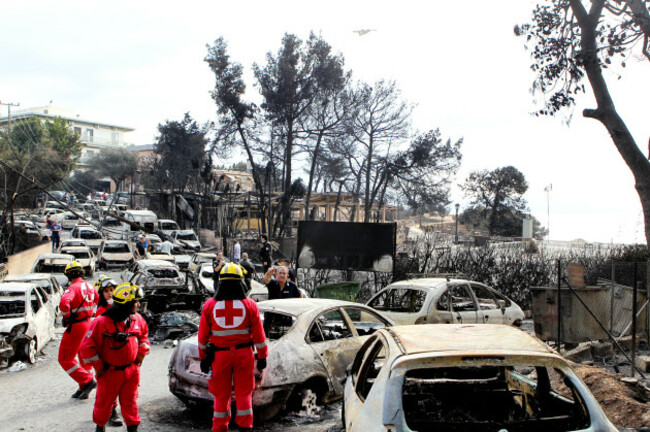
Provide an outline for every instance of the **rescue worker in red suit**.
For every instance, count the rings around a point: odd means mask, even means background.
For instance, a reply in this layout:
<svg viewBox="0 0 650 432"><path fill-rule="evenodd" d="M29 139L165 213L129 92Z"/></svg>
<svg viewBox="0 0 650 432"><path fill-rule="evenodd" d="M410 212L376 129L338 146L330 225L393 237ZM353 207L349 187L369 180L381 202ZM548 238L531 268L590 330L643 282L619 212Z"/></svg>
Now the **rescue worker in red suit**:
<svg viewBox="0 0 650 432"><path fill-rule="evenodd" d="M230 419L230 406L233 384L237 410L235 420L240 431L250 431L253 425L252 395L255 385L255 359L253 347L257 350L257 368L260 372L265 368L268 349L265 335L257 306L253 300L245 296L244 271L238 264L229 263L221 269L218 288L214 296L205 302L201 315L198 335L199 353L201 360L201 370L205 373L212 372L209 382L209 391L214 397L214 407L212 432L227 432Z"/></svg>
<svg viewBox="0 0 650 432"><path fill-rule="evenodd" d="M137 401L140 378L140 367L145 356L149 351L148 328L144 318L136 312L144 295L142 289L128 282L116 286L111 307L98 318L84 339L81 349L81 356L84 362L91 365L95 368L98 383L95 403L93 411L93 421L96 425L96 432L104 432L111 415L115 401L118 396L122 413L128 432L136 432L141 421L138 411Z"/></svg>
<svg viewBox="0 0 650 432"><path fill-rule="evenodd" d="M118 284L115 280L104 275L100 276L95 285L98 291L99 297L98 305L95 317L101 316L113 303L113 299L112 299L114 291ZM117 412L117 400L114 400L112 412L108 422L108 426L118 427L124 425ZM91 328L98 322L94 319L91 324Z"/></svg>
<svg viewBox="0 0 650 432"><path fill-rule="evenodd" d="M89 367L78 362L77 358L82 340L89 328L91 320L95 313L98 297L96 290L83 279L84 272L82 267L76 260L67 265L64 272L70 282L69 286L61 297L59 308L62 314L64 327L67 327L62 338L59 351L58 360L61 366L78 384L79 388L72 396L72 398L87 399L91 391L95 388L97 384Z"/></svg>

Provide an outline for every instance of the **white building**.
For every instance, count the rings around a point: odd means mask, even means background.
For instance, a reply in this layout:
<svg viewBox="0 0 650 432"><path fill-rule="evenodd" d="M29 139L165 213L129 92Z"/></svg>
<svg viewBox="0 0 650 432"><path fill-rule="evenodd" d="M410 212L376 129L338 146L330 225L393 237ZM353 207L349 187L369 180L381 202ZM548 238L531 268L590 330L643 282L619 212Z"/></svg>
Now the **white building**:
<svg viewBox="0 0 650 432"><path fill-rule="evenodd" d="M125 147L127 144L124 138L125 133L135 131L132 128L94 121L81 119L79 115L70 110L57 107L50 105L45 106L18 110L12 110L10 117L0 117L0 128L5 128L10 120L14 125L31 117L37 117L43 121L48 120L52 120L56 117L60 117L68 121L71 128L79 134L83 147L79 163L82 167L87 160L101 149L107 147Z"/></svg>

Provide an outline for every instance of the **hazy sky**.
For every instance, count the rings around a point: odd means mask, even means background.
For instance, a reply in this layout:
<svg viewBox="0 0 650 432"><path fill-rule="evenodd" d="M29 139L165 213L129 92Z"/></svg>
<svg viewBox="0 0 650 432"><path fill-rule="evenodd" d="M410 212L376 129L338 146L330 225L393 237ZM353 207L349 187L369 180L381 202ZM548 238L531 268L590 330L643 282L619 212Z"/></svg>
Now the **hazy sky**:
<svg viewBox="0 0 650 432"><path fill-rule="evenodd" d="M550 239L627 242L645 242L640 204L630 173L605 130L597 121L583 118L581 109L594 106L590 93L580 101L578 107L563 118L537 118L528 114L534 109L529 54L524 48L524 39L514 37L513 25L526 21L533 3L525 0L445 2L329 1L241 1L237 2L197 1L35 1L4 2L0 22L0 101L20 103L23 108L52 104L75 111L83 118L136 128L126 138L131 144L153 143L158 123L178 119L187 111L200 122L217 118L209 93L215 81L205 61L206 46L222 35L228 43L230 56L245 67L250 98L259 98L252 79L251 64L264 64L267 51L277 52L284 32L292 33L305 40L311 30L320 35L345 57L345 67L353 71L353 77L371 83L379 79L396 79L405 99L416 104L412 123L420 132L439 127L444 137L463 138L463 166L454 183L462 183L470 171L513 165L525 174L530 186L526 195L531 211L545 226L548 221L546 184L554 185L550 197ZM647 84L648 64L636 57L620 79L613 72L608 78L617 108L645 153L650 127L641 106L650 96ZM360 37L352 31L359 29L377 30ZM466 205L460 192L453 195L462 208Z"/></svg>

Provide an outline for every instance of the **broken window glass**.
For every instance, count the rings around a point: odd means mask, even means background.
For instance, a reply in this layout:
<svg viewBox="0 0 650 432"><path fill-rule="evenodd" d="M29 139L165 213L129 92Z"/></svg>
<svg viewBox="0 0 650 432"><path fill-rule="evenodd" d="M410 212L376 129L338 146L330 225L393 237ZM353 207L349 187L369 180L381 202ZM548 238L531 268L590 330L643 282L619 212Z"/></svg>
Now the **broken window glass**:
<svg viewBox="0 0 650 432"><path fill-rule="evenodd" d="M479 304L480 310L489 310L500 309L495 300L490 290L483 286L475 284L473 284L472 288Z"/></svg>
<svg viewBox="0 0 650 432"><path fill-rule="evenodd" d="M400 312L415 313L420 311L426 299L426 291L416 289L402 288L397 289L391 289L386 291L374 299L374 300L368 305L374 309L395 312Z"/></svg>
<svg viewBox="0 0 650 432"><path fill-rule="evenodd" d="M369 353L363 361L363 365L361 368L356 388L357 393L362 400L365 400L371 389L376 379L385 363L386 357L386 348L380 339L378 341L369 352Z"/></svg>
<svg viewBox="0 0 650 432"><path fill-rule="evenodd" d="M352 321L355 328L359 336L364 336L373 334L377 330L385 327L386 325L383 320L378 317L377 315L358 307L345 307L344 310L348 316Z"/></svg>
<svg viewBox="0 0 650 432"><path fill-rule="evenodd" d="M178 273L175 269L171 268L155 268L151 269L148 269L147 272L153 276L155 278L175 278L180 277Z"/></svg>
<svg viewBox="0 0 650 432"><path fill-rule="evenodd" d="M543 367L483 366L459 366L410 370L406 374L402 390L404 414L408 427L414 431L436 430L445 432L474 431L496 432L502 430L513 432L546 431L574 431L589 427L589 418L583 403L574 387L560 370Z"/></svg>
<svg viewBox="0 0 650 432"><path fill-rule="evenodd" d="M339 310L331 310L319 316L313 323L309 334L311 342L317 342L334 340L352 337L352 333ZM318 329L314 329L315 326Z"/></svg>
<svg viewBox="0 0 650 432"><path fill-rule="evenodd" d="M130 251L129 246L126 244L108 244L103 248L103 253L129 253Z"/></svg>
<svg viewBox="0 0 650 432"><path fill-rule="evenodd" d="M297 319L293 316L275 312L260 310L260 317L262 320L264 329L267 339L272 340L277 340L284 336L293 325Z"/></svg>
<svg viewBox="0 0 650 432"><path fill-rule="evenodd" d="M25 302L23 299L17 300L12 300L0 299L0 317L7 318L21 316L25 315ZM1 295L5 293L0 293Z"/></svg>
<svg viewBox="0 0 650 432"><path fill-rule="evenodd" d="M450 287L448 292L451 297L451 307L453 311L457 312L472 311L476 311L476 306L472 297L469 291L469 287L465 285L457 285Z"/></svg>

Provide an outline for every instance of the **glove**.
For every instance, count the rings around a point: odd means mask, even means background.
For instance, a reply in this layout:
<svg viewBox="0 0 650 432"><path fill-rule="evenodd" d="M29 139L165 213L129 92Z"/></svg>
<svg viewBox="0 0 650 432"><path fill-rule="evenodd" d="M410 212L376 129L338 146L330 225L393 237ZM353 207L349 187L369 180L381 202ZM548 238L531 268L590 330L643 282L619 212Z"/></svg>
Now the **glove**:
<svg viewBox="0 0 650 432"><path fill-rule="evenodd" d="M211 367L211 363L209 359L202 359L200 362L200 369L203 373L208 374L210 373Z"/></svg>
<svg viewBox="0 0 650 432"><path fill-rule="evenodd" d="M259 371L261 371L267 367L267 360L265 359L259 359L257 360L257 364L256 366Z"/></svg>
<svg viewBox="0 0 650 432"><path fill-rule="evenodd" d="M68 327L69 321L70 320L66 318L62 318L62 326L64 327Z"/></svg>
<svg viewBox="0 0 650 432"><path fill-rule="evenodd" d="M142 354L138 354L134 362L137 366L141 366L144 358L144 355Z"/></svg>

